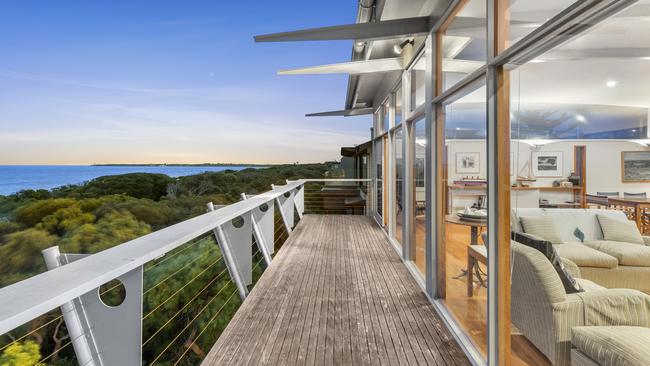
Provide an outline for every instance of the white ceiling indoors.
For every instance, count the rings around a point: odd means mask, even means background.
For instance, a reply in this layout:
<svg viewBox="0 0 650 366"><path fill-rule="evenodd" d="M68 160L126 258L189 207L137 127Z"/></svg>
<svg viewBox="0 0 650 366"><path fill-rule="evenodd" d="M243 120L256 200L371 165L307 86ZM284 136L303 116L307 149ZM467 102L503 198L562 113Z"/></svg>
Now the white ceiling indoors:
<svg viewBox="0 0 650 366"><path fill-rule="evenodd" d="M623 106L650 108L650 0L640 0L632 6L618 14L596 25L585 33L564 43L527 64L516 68L511 73L513 93L511 100L524 103L582 104ZM472 38L460 52L454 52L456 61L462 62L484 60L485 26L485 0L470 0L446 33L451 36ZM511 5L511 42L515 42L573 3L573 0L512 0ZM381 20L438 14L449 0L380 0ZM398 81L398 72L362 75L357 86L356 107L378 105L375 94L385 95L386 88ZM393 52L393 45L404 40L373 41L369 59L399 56ZM484 91L478 90L457 101L463 103L484 102ZM453 58L453 54L444 57Z"/></svg>
<svg viewBox="0 0 650 366"><path fill-rule="evenodd" d="M566 42L529 63L515 68L511 73L512 101L524 103L575 104L605 105L650 108L650 0L642 0L626 10L596 25L585 33ZM469 103L484 102L485 91L478 90L457 101L461 103Z"/></svg>

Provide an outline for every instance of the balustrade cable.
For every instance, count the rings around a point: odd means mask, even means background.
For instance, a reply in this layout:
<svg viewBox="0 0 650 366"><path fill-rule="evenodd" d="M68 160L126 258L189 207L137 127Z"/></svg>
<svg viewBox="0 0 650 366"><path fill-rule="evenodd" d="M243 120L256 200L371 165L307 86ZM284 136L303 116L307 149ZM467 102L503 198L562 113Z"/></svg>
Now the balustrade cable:
<svg viewBox="0 0 650 366"><path fill-rule="evenodd" d="M35 365L44 365L46 361L58 354L62 352L61 351L65 349L71 345L77 340L82 338L83 337L87 336L86 330L79 335L74 338L68 339L68 341L67 342L44 358L40 359ZM90 327L87 331L91 331L95 328L94 327Z"/></svg>
<svg viewBox="0 0 650 366"><path fill-rule="evenodd" d="M1 353L10 346L19 342L30 336L49 325L50 325L57 321L63 317L63 315L60 315L35 329L24 335L16 339L5 345L0 348L0 353Z"/></svg>
<svg viewBox="0 0 650 366"><path fill-rule="evenodd" d="M201 259L203 257L199 254L197 257L193 259L171 274L162 280L157 283L153 286L145 291L144 291L143 295L145 295L151 291L167 281L171 278L175 276L180 272L188 267L192 264Z"/></svg>
<svg viewBox="0 0 650 366"><path fill-rule="evenodd" d="M217 297L219 293L211 298L205 306L201 309L197 315L192 318L186 325L167 345L153 360L150 365L154 365L180 336L189 328L199 316L203 314L203 313L208 307ZM229 284L224 285L224 288L232 284L232 282L227 283ZM233 294L238 290L234 289Z"/></svg>
<svg viewBox="0 0 650 366"><path fill-rule="evenodd" d="M142 345L143 347L147 344L164 328L173 320L184 310L191 304L210 286L216 281L224 274L227 272L227 268L223 270L216 276L198 292L197 292L193 298L189 300L186 304L171 317L146 340ZM218 295L228 284L227 284L216 294Z"/></svg>
<svg viewBox="0 0 650 366"><path fill-rule="evenodd" d="M46 357L40 360L35 364L33 365L41 365L45 362L51 358L55 355L59 353L66 348L72 344L73 340L68 340L65 344L58 349L56 350Z"/></svg>
<svg viewBox="0 0 650 366"><path fill-rule="evenodd" d="M224 258L221 255L217 260L204 269L198 274L180 288L171 295L164 301L162 302L143 317L143 320L147 319L147 318L160 308L163 305L168 302L177 295L177 294L203 274L209 269L215 265Z"/></svg>
<svg viewBox="0 0 650 366"><path fill-rule="evenodd" d="M195 240L194 242L190 243L184 248L170 255L167 255L158 262L152 264L143 270L143 274L154 268L167 261L188 250L196 245L202 241L200 240Z"/></svg>
<svg viewBox="0 0 650 366"><path fill-rule="evenodd" d="M233 298L237 291L233 291L230 296L217 312L210 319L207 324L186 348L177 361L172 366L176 366L183 358L199 338L212 324L217 317L225 307Z"/></svg>

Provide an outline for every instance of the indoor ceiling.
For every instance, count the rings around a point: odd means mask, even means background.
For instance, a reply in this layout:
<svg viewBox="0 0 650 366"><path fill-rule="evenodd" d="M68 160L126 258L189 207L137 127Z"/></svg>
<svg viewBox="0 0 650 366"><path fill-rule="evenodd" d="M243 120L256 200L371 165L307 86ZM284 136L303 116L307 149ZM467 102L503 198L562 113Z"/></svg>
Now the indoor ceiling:
<svg viewBox="0 0 650 366"><path fill-rule="evenodd" d="M585 33L564 43L524 65L515 67L511 73L512 102L538 103L586 104L650 108L650 0L642 0L626 10L596 25ZM484 101L485 90L477 90L458 101L472 103ZM524 11L520 14L530 14Z"/></svg>

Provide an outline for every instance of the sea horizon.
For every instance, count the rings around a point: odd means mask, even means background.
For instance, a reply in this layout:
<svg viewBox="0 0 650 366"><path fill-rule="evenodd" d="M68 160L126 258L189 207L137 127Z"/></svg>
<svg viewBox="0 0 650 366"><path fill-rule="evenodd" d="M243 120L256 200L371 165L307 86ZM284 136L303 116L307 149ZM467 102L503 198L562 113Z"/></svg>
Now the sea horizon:
<svg viewBox="0 0 650 366"><path fill-rule="evenodd" d="M274 164L261 165L255 164L204 163L206 164L115 164L85 165L81 164L71 165L0 165L0 195L5 196L29 189L37 190L42 189L50 190L61 186L81 184L101 176L135 173L147 173L164 174L174 178L184 176L199 174L206 172L218 172L228 170L238 171L248 168L264 168Z"/></svg>

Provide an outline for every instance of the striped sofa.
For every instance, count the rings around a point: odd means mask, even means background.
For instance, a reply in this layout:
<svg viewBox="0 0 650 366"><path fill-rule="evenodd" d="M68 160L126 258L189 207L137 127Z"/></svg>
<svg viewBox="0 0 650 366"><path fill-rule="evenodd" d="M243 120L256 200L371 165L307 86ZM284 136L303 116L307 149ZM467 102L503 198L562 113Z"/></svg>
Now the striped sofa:
<svg viewBox="0 0 650 366"><path fill-rule="evenodd" d="M571 360L572 366L594 366L605 365L628 366L647 366L650 362L650 328L629 326L598 326L596 327L573 327L572 332L572 343L574 347L571 354Z"/></svg>
<svg viewBox="0 0 650 366"><path fill-rule="evenodd" d="M552 227L545 228L548 232L548 236L556 239L552 241L559 255L564 259L568 259L578 266L582 277L607 288L627 288L639 290L650 294L650 237L642 237L646 245L634 244L604 240L604 236L598 218L599 214L614 219L627 220L625 214L619 211L599 209L556 209L522 208L514 210L511 220L512 230L520 232L527 232L522 225L522 220L532 217L547 217L552 219ZM575 233L578 228L584 235L584 242L580 242ZM545 232L540 236L548 240Z"/></svg>
<svg viewBox="0 0 650 366"><path fill-rule="evenodd" d="M650 328L650 295L631 289L607 289L588 280L580 278L580 268L566 260L567 267L586 291L568 295L557 273L548 259L537 250L519 243L512 242L512 270L511 313L512 323L555 365L565 366L571 364L572 327L629 326Z"/></svg>

